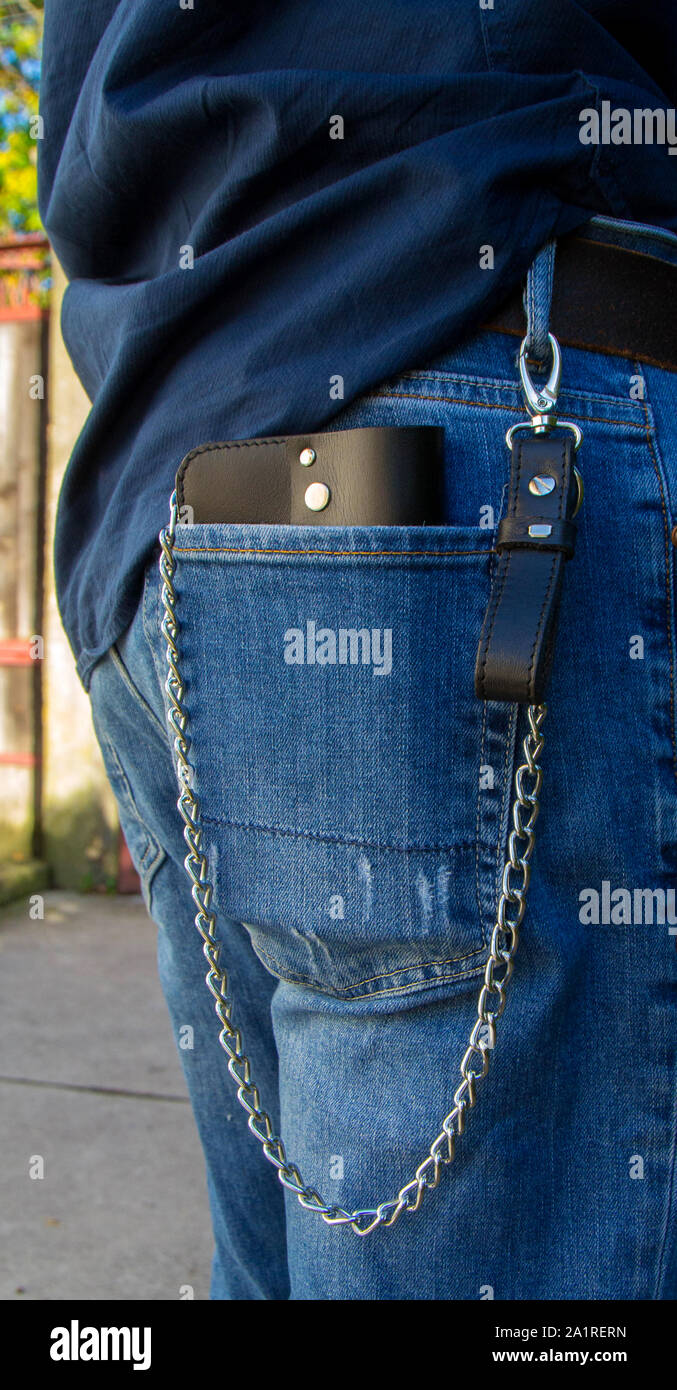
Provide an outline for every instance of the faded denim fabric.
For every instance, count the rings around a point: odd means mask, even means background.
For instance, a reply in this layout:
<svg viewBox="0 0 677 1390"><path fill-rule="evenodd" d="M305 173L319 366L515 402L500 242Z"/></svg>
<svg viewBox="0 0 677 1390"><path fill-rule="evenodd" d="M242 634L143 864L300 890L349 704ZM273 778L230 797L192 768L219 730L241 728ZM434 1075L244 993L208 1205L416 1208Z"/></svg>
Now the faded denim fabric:
<svg viewBox="0 0 677 1390"><path fill-rule="evenodd" d="M481 703L473 693L473 670L509 470L504 431L524 414L516 366L517 339L484 331L443 357L384 383L337 415L330 426L441 424L445 432L445 523L425 528L318 528L235 525L180 526L176 535L179 638L196 785L236 1016L262 1097L306 1181L337 1203L359 1208L393 1196L412 1177L451 1106L480 988L508 833L512 776L526 721L513 706ZM545 731L544 782L527 910L495 1053L451 1166L417 1213L362 1240L302 1209L261 1156L228 1074L183 860L185 852L163 696L165 668L157 558L147 567L142 605L124 636L94 668L91 693L95 722L149 910L158 924L160 972L175 1031L190 1023L195 1047L180 1052L206 1157L216 1243L212 1287L214 1299L372 1300L669 1299L677 1295L675 1199L677 955L670 922L604 920L609 893L674 889L677 858L675 703L675 548L669 537L677 514L677 375L617 358L564 347L560 414L581 426L585 493L575 556L567 567ZM661 255L661 240L647 238L647 252Z"/></svg>

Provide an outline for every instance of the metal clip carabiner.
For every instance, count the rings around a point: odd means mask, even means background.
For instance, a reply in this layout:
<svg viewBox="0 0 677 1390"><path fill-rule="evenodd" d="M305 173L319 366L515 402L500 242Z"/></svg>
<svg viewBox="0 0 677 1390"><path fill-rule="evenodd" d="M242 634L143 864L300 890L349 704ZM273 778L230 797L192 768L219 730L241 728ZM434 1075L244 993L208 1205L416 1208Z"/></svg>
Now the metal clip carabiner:
<svg viewBox="0 0 677 1390"><path fill-rule="evenodd" d="M552 367L547 383L538 387L533 382L527 366L527 341L526 336L522 341L519 354L519 368L526 407L531 419L532 427L537 434L544 433L556 423L555 409L561 381L562 361L559 345L553 334L549 333L548 338L552 354Z"/></svg>
<svg viewBox="0 0 677 1390"><path fill-rule="evenodd" d="M546 433L557 425L572 431L575 437L575 450L579 449L582 439L581 431L573 421L559 420L555 410L561 381L562 359L559 344L553 333L548 333L548 339L552 354L552 367L546 384L537 388L530 375L527 364L527 337L522 340L519 355L519 368L526 409L530 419L517 422L509 428L506 434L506 444L511 448L514 433L521 429L531 429L537 435Z"/></svg>
<svg viewBox="0 0 677 1390"><path fill-rule="evenodd" d="M555 413L562 372L562 359L559 344L553 334L549 332L548 337L552 355L552 366L548 380L544 386L536 387L529 373L527 362L527 337L522 340L519 355L519 368L526 408L529 415L529 420L515 422L506 432L507 448L512 449L513 434L518 430L529 429L538 435L546 433L555 426L570 430L574 434L575 450L578 451L582 441L581 429L572 421L558 419ZM577 495L572 517L576 515L583 501L584 491L583 480L578 467L574 466Z"/></svg>

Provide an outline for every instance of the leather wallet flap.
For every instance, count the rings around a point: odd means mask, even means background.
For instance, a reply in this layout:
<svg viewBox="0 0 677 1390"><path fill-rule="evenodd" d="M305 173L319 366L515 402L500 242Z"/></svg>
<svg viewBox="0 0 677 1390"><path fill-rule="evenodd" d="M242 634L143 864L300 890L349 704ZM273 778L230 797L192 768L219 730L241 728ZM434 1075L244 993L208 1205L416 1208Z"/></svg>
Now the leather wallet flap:
<svg viewBox="0 0 677 1390"><path fill-rule="evenodd" d="M434 426L376 427L205 444L187 454L177 473L177 498L181 519L196 523L221 522L324 525L420 525L440 523L442 512L443 452L444 430Z"/></svg>

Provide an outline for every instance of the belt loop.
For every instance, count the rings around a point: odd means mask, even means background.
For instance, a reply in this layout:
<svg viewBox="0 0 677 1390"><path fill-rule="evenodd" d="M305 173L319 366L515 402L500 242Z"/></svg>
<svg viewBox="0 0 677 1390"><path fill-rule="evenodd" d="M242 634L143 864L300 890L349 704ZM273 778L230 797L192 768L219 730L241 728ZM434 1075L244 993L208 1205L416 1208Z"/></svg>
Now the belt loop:
<svg viewBox="0 0 677 1390"><path fill-rule="evenodd" d="M528 358L545 365L549 359L550 351L548 336L553 283L556 242L551 239L537 254L529 269L524 294L524 306L527 319L526 341Z"/></svg>

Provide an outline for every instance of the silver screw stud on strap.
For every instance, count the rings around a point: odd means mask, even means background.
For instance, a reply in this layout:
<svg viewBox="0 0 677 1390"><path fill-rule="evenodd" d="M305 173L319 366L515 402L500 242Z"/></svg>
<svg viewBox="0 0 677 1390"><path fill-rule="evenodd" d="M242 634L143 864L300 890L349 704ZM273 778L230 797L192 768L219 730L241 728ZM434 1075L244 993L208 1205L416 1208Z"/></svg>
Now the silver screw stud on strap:
<svg viewBox="0 0 677 1390"><path fill-rule="evenodd" d="M457 1139L465 1129L468 1114L476 1102L478 1084L488 1073L490 1054L496 1042L497 1022L503 1013L526 902L542 778L539 761L544 743L542 728L547 706L527 706L528 729L523 744L524 760L515 772L512 821L497 910L477 1006L477 1014L460 1067L460 1083L453 1096L453 1105L412 1179L401 1188L396 1197L374 1206L351 1211L327 1201L305 1182L296 1164L287 1157L285 1147L262 1103L239 1028L233 1023L233 1006L226 967L221 961L222 946L216 935L216 918L211 906L213 893L203 841L199 802L194 790L185 691L180 665L174 545L178 513L176 493L171 496L169 525L160 532L163 618L161 628L166 641L168 722L172 735L180 792L176 806L184 822L184 838L189 849L184 862L197 912L194 918L208 965L206 983L215 1000L215 1010L221 1025L220 1042L228 1058L228 1069L237 1089L237 1098L248 1115L248 1125L282 1184L296 1195L301 1205L333 1226L347 1225L356 1235L365 1236L380 1227L392 1227L402 1213L418 1211L426 1190L437 1187L442 1168L453 1161Z"/></svg>

